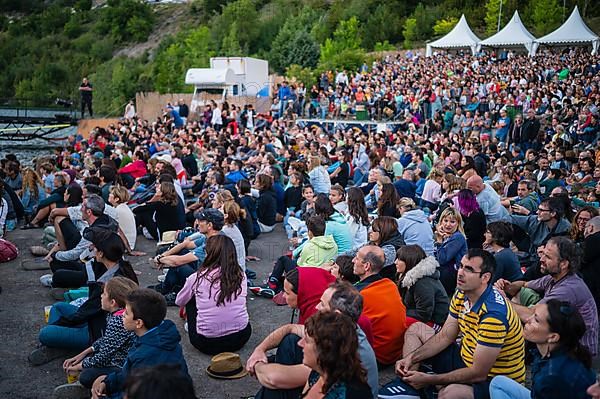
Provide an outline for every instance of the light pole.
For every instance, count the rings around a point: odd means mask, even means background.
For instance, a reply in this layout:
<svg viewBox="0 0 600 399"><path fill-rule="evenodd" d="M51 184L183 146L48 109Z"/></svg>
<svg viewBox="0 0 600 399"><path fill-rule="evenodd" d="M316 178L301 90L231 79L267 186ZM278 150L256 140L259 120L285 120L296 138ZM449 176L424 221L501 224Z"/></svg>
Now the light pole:
<svg viewBox="0 0 600 399"><path fill-rule="evenodd" d="M501 20L502 10L502 6L503 2L504 1L500 0L499 14L498 18L497 31L498 33L500 29Z"/></svg>

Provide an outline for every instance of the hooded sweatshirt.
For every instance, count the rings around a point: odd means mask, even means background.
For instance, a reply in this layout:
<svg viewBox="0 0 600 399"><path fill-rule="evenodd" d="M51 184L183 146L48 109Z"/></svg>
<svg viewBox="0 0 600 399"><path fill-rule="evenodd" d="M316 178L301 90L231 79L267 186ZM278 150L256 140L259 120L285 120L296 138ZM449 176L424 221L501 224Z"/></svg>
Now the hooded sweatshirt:
<svg viewBox="0 0 600 399"><path fill-rule="evenodd" d="M324 263L332 261L337 257L338 251L338 247L332 235L326 235L322 236L316 236L309 240L303 247L297 262L298 266L312 266L319 267Z"/></svg>
<svg viewBox="0 0 600 399"><path fill-rule="evenodd" d="M349 227L346 223L345 217L336 211L326 222L326 226L325 235L332 235L338 247L338 255L340 255L347 251L351 250L353 246L353 238L350 231Z"/></svg>
<svg viewBox="0 0 600 399"><path fill-rule="evenodd" d="M407 246L415 244L420 246L428 256L433 255L434 249L433 231L425 213L420 209L416 209L405 212L401 218L397 219L398 229L404 240Z"/></svg>
<svg viewBox="0 0 600 399"><path fill-rule="evenodd" d="M299 311L299 324L304 324L307 318L308 318L317 311L316 306L318 304L323 293L331 283L335 282L335 277L330 273L323 269L315 267L301 267L297 269L298 271L297 304Z"/></svg>
<svg viewBox="0 0 600 399"><path fill-rule="evenodd" d="M439 279L440 274L438 270L439 264L433 256L428 256L407 272L406 272L401 281L401 289L403 301L406 307L406 313L408 317L411 317L425 323L430 322L440 325L444 323L448 315L449 303L449 299L444 288Z"/></svg>
<svg viewBox="0 0 600 399"><path fill-rule="evenodd" d="M108 374L105 380L107 394L113 394L123 391L126 379L132 370L145 367L149 367L161 364L179 365L182 372L189 377L187 366L180 343L181 338L174 323L169 320L163 320L163 322L136 339L134 346L130 349L125 362L121 371Z"/></svg>

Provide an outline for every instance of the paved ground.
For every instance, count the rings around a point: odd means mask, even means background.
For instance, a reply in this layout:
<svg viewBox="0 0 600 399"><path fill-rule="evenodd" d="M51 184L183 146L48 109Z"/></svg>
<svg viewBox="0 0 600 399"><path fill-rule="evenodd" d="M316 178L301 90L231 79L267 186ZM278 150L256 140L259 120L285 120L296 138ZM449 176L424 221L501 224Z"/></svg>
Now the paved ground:
<svg viewBox="0 0 600 399"><path fill-rule="evenodd" d="M44 306L52 304L53 300L48 294L48 289L40 285L38 278L49 271L25 271L20 266L22 259L32 259L28 246L39 244L42 230L18 230L9 234L8 238L17 244L21 251L19 258L14 261L0 265L0 284L3 290L0 296L0 335L2 342L0 349L0 398L25 398L29 399L50 397L55 386L66 382L66 377L61 368L62 360L56 360L40 367L31 367L26 359L30 351L36 347L38 332L44 325ZM178 317L178 308L170 307L167 316L176 323L182 336L182 344L190 372L195 384L197 394L199 398L237 398L254 394L260 386L251 376L237 380L222 381L209 378L204 371L210 362L210 357L199 352L191 345L183 328L184 321ZM253 331L251 339L239 353L244 363L253 349L268 333L280 325L290 321L291 311L287 306L277 307L272 301L254 296L250 294L248 298L248 307ZM250 253L261 258L261 262L249 262L248 266L258 273L258 281L262 281L270 271L274 260L288 249L283 229L279 225L272 234L264 234L251 244ZM139 275L140 282L143 287L156 282L157 271L151 269L147 257L129 257ZM137 248L151 255L156 247L153 243L140 236ZM389 379L389 371L382 376L382 381Z"/></svg>

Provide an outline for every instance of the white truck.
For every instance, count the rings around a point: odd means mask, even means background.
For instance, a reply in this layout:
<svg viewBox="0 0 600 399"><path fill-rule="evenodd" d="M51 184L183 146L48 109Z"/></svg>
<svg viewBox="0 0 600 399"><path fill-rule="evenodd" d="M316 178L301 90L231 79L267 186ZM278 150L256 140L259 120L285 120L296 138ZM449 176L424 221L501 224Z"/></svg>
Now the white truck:
<svg viewBox="0 0 600 399"><path fill-rule="evenodd" d="M195 86L194 93L190 107L190 112L197 112L197 108L205 104L216 96L220 95L220 102L232 97L270 97L270 91L268 61L247 57L211 57L210 62L210 68L193 68L188 70L186 74L185 83Z"/></svg>

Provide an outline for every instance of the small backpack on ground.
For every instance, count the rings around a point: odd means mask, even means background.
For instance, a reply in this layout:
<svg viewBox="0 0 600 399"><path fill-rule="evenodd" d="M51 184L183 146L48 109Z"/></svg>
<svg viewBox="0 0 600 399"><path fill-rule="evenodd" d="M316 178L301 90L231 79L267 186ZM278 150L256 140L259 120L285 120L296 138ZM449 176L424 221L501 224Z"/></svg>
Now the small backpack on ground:
<svg viewBox="0 0 600 399"><path fill-rule="evenodd" d="M18 248L11 242L4 239L0 238L0 263L8 262L16 259L19 253Z"/></svg>

